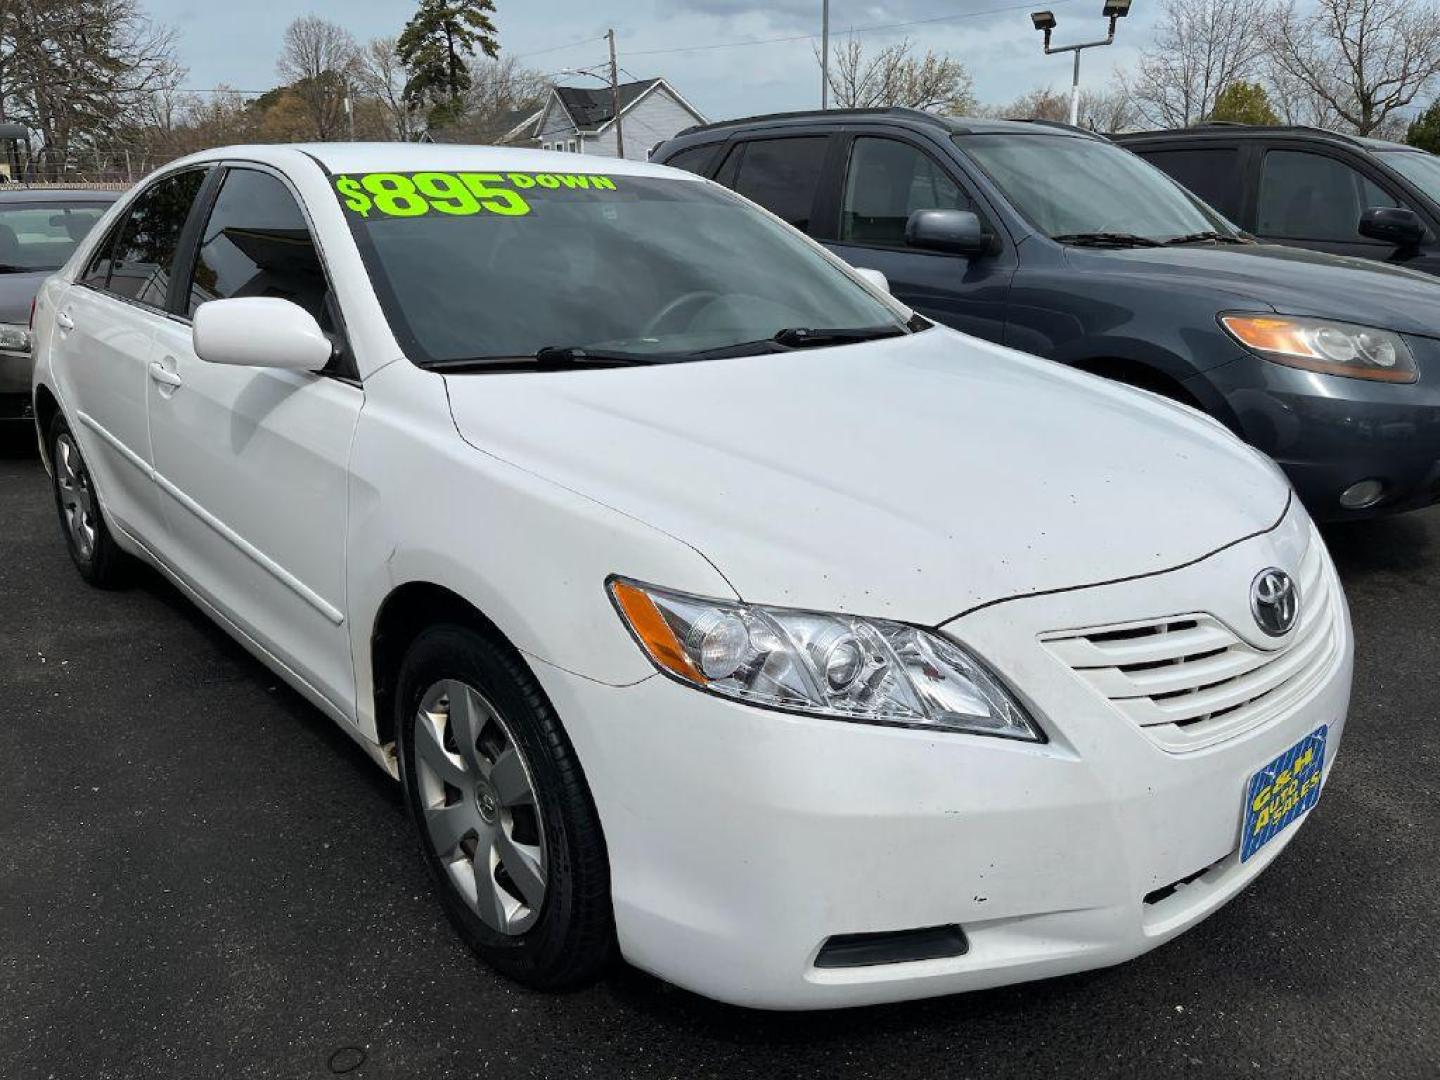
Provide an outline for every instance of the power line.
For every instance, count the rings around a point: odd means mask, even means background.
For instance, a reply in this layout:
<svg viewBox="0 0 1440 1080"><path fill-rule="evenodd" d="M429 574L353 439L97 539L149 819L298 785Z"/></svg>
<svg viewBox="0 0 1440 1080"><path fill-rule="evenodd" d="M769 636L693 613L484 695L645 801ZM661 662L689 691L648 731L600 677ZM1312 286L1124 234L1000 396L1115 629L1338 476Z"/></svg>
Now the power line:
<svg viewBox="0 0 1440 1080"><path fill-rule="evenodd" d="M530 50L523 53L514 54L514 59L519 59L532 56L536 56L605 40L603 37L589 37L564 44L554 46L536 50Z"/></svg>

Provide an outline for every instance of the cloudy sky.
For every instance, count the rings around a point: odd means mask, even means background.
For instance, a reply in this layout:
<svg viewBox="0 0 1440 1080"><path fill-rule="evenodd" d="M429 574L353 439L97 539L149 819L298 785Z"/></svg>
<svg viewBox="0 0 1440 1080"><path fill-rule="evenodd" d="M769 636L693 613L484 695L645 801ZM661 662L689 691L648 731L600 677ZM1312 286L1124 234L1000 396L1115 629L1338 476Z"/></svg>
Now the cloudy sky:
<svg viewBox="0 0 1440 1080"><path fill-rule="evenodd" d="M711 119L818 105L819 78L810 41L819 35L821 0L668 0L496 0L501 47L544 73L599 64L606 58L603 34L608 25L616 29L621 65L639 79L662 74ZM831 0L832 34L844 34L853 28L867 45L882 45L907 36L920 48L946 52L966 63L982 101L1008 101L1038 86L1069 87L1070 56L1044 57L1026 12L1049 5L1058 17L1057 44L1103 36L1102 0L873 0ZM413 9L409 0L247 0L142 0L152 17L178 29L181 60L190 69L189 87L206 90L222 83L241 90L264 90L275 83L274 64L285 25L297 15L312 13L346 26L359 40L398 33ZM1116 67L1129 65L1149 37L1162 0L1136 0L1134 14L1121 24L1117 45L1084 53L1081 85L1101 85Z"/></svg>

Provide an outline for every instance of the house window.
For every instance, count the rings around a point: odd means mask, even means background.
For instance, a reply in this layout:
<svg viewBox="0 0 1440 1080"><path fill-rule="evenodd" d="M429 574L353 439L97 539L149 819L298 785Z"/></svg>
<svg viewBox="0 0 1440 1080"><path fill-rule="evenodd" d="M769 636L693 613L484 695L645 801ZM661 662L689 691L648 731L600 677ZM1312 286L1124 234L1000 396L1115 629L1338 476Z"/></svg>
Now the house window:
<svg viewBox="0 0 1440 1080"><path fill-rule="evenodd" d="M567 148L570 153L574 153L577 152L577 144L575 140L569 140Z"/></svg>

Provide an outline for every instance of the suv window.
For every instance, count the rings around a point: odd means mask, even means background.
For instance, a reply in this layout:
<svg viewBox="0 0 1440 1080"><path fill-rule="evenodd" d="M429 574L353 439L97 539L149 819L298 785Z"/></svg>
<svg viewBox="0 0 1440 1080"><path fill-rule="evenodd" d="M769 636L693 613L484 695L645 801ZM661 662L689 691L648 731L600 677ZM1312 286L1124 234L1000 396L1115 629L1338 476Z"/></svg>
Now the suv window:
<svg viewBox="0 0 1440 1080"><path fill-rule="evenodd" d="M206 174L204 169L191 169L161 179L140 195L130 207L114 248L105 286L110 292L156 307L164 306L176 257L180 236Z"/></svg>
<svg viewBox="0 0 1440 1080"><path fill-rule="evenodd" d="M1272 150L1265 155L1260 187L1256 232L1262 236L1318 241L1359 242L1358 224L1362 211L1370 207L1393 207L1398 205L1395 200L1353 168L1333 157L1304 151Z"/></svg>
<svg viewBox="0 0 1440 1080"><path fill-rule="evenodd" d="M682 150L663 163L668 166L685 170L700 175L707 175L720 144L710 143Z"/></svg>
<svg viewBox="0 0 1440 1080"><path fill-rule="evenodd" d="M961 189L929 155L903 142L887 138L861 137L854 140L845 189L839 240L865 244L904 246L907 221L913 211L923 209L971 209L971 202Z"/></svg>
<svg viewBox="0 0 1440 1080"><path fill-rule="evenodd" d="M236 297L275 297L290 300L310 312L324 327L328 286L308 224L296 200L284 183L271 174L249 169L233 169L226 174L201 238L189 289L189 314L208 300Z"/></svg>
<svg viewBox="0 0 1440 1080"><path fill-rule="evenodd" d="M1240 160L1238 147L1207 147L1194 149L1140 150L1141 156L1162 170L1233 222L1238 221L1241 213L1242 186L1239 172Z"/></svg>
<svg viewBox="0 0 1440 1080"><path fill-rule="evenodd" d="M750 141L732 151L731 158L743 150L743 157L739 158L738 173L730 184L734 190L758 203L798 229L807 230L828 144L826 135Z"/></svg>

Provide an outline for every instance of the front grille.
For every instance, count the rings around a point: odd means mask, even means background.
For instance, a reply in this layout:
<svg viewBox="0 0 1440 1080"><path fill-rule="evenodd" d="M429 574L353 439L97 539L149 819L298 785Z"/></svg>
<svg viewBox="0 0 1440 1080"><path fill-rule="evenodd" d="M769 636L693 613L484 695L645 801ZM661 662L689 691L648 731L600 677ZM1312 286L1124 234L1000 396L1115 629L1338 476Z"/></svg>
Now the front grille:
<svg viewBox="0 0 1440 1080"><path fill-rule="evenodd" d="M1312 530L1310 543L1297 576L1301 609L1299 625L1278 649L1254 648L1213 615L1199 613L1044 636L1046 646L1165 750L1181 752L1209 746L1265 722L1305 697L1333 666L1340 645L1342 612L1339 587L1319 536Z"/></svg>

